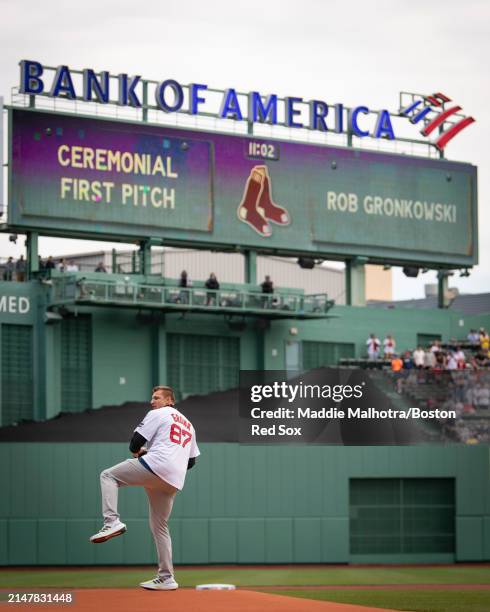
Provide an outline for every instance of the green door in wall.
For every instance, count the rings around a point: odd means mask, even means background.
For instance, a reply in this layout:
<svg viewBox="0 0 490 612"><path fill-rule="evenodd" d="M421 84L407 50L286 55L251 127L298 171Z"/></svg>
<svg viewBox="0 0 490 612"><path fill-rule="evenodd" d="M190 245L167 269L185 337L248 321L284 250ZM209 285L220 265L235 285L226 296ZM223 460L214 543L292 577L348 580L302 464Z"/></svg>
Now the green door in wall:
<svg viewBox="0 0 490 612"><path fill-rule="evenodd" d="M453 478L368 478L368 479L350 479L350 555L389 555L442 554L455 553L455 487Z"/></svg>
<svg viewBox="0 0 490 612"><path fill-rule="evenodd" d="M308 370L320 367L331 366L337 366L340 359L345 358L353 358L355 355L355 345L351 343L316 342L312 341L305 341L302 343L303 361L303 369Z"/></svg>
<svg viewBox="0 0 490 612"><path fill-rule="evenodd" d="M90 315L81 315L74 317L64 318L61 324L61 404L63 412L81 412L92 407L92 338L91 319Z"/></svg>
<svg viewBox="0 0 490 612"><path fill-rule="evenodd" d="M1 371L1 425L4 426L24 420L33 420L33 330L31 326L8 324L1 324L1 335L2 362Z"/></svg>
<svg viewBox="0 0 490 612"><path fill-rule="evenodd" d="M240 356L240 343L239 338L204 335L178 334L168 334L167 339L168 379L170 384L176 391L179 398L194 394L204 394L219 390L223 390L237 387L239 382Z"/></svg>
<svg viewBox="0 0 490 612"><path fill-rule="evenodd" d="M427 348L431 345L434 340L439 340L440 342L441 338L442 338L440 334L434 334L418 333L417 336L417 346L422 346L423 348Z"/></svg>

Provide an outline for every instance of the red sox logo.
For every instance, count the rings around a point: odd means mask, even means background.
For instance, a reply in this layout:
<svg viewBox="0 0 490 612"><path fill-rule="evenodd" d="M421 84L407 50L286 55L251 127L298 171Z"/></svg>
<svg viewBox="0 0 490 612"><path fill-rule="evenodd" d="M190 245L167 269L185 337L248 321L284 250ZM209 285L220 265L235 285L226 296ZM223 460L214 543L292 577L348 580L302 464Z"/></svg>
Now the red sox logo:
<svg viewBox="0 0 490 612"><path fill-rule="evenodd" d="M270 222L283 226L289 225L291 221L290 216L287 210L273 201L271 181L267 166L263 165L257 165L252 168L249 176L246 182L242 199L238 207L237 212L238 218L249 226L259 234L264 237L269 237L272 233L272 228Z"/></svg>

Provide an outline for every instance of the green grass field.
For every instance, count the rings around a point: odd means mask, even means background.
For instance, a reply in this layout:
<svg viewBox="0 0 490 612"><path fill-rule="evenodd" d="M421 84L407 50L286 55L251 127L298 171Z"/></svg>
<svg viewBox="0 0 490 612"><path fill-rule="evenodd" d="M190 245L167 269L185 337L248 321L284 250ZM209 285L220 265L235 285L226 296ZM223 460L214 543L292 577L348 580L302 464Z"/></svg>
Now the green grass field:
<svg viewBox="0 0 490 612"><path fill-rule="evenodd" d="M176 568L176 577L181 587L193 587L199 583L218 582L230 583L243 587L272 587L267 592L276 592L281 595L347 603L370 605L375 607L422 612L490 612L490 589L446 590L440 586L432 590L401 589L393 590L338 590L335 586L362 585L416 585L421 584L446 585L490 585L490 566L475 565L470 566L418 567L356 567L322 566L246 567L230 566L226 567ZM133 588L154 574L155 567L123 568L109 567L62 569L40 568L16 570L0 569L0 588L55 587L62 588ZM294 590L295 586L310 586L310 590ZM315 586L332 586L332 589L315 590ZM275 591L276 587L292 587Z"/></svg>
<svg viewBox="0 0 490 612"><path fill-rule="evenodd" d="M366 590L346 591L331 589L319 591L303 591L285 590L277 591L277 594L318 600L362 605L397 610L423 612L490 612L490 591L478 590L457 590L445 591L440 589L423 591L407 590L392 590L388 591L380 590L372 591Z"/></svg>

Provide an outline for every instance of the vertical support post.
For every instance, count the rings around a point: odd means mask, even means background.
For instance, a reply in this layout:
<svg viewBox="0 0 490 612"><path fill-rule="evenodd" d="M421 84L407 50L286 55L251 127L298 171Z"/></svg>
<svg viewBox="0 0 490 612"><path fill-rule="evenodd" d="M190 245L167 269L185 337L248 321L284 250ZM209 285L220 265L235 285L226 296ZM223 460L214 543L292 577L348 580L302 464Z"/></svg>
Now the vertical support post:
<svg viewBox="0 0 490 612"><path fill-rule="evenodd" d="M140 274L146 275L151 273L151 245L148 240L144 240L140 242L139 254Z"/></svg>
<svg viewBox="0 0 490 612"><path fill-rule="evenodd" d="M27 272L26 279L29 280L39 271L38 246L38 232L28 232L26 240L27 258Z"/></svg>
<svg viewBox="0 0 490 612"><path fill-rule="evenodd" d="M449 286L449 276L448 272L443 270L439 270L437 275L438 281L438 308L448 308L448 303L447 294Z"/></svg>
<svg viewBox="0 0 490 612"><path fill-rule="evenodd" d="M134 250L131 255L131 273L134 274L136 273L136 253Z"/></svg>
<svg viewBox="0 0 490 612"><path fill-rule="evenodd" d="M256 251L246 250L244 254L245 274L245 283L250 284L257 284L257 267L256 263L257 255Z"/></svg>
<svg viewBox="0 0 490 612"><path fill-rule="evenodd" d="M361 258L346 261L346 271L345 275L346 291L346 304L352 306L365 306L366 302L365 293L365 261Z"/></svg>
<svg viewBox="0 0 490 612"><path fill-rule="evenodd" d="M142 100L143 104L142 115L142 119L143 123L148 121L148 83L147 81L143 81L143 93Z"/></svg>
<svg viewBox="0 0 490 612"><path fill-rule="evenodd" d="M253 135L253 129L254 125L252 121L247 121L247 134L249 135Z"/></svg>
<svg viewBox="0 0 490 612"><path fill-rule="evenodd" d="M117 271L117 258L116 249L114 248L112 249L111 258L111 264L112 272L114 275Z"/></svg>
<svg viewBox="0 0 490 612"><path fill-rule="evenodd" d="M45 314L47 305L46 294L44 290L37 290L35 294L31 299L35 299L36 303L36 311L35 324L33 327L33 343L34 361L33 372L34 382L33 389L34 409L33 416L35 421L45 420L47 416L46 395L47 353L46 355L46 331Z"/></svg>

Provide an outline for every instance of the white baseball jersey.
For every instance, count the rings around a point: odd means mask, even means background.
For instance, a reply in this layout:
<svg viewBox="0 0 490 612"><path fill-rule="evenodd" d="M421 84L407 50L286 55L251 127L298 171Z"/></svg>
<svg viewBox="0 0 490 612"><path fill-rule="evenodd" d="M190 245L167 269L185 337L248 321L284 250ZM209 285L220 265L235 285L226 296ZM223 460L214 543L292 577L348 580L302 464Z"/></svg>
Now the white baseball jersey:
<svg viewBox="0 0 490 612"><path fill-rule="evenodd" d="M150 410L135 431L147 440L146 448L148 452L143 456L144 460L154 473L168 483L180 490L183 488L189 459L199 456L200 452L197 445L195 431L190 421L175 408L170 406Z"/></svg>

